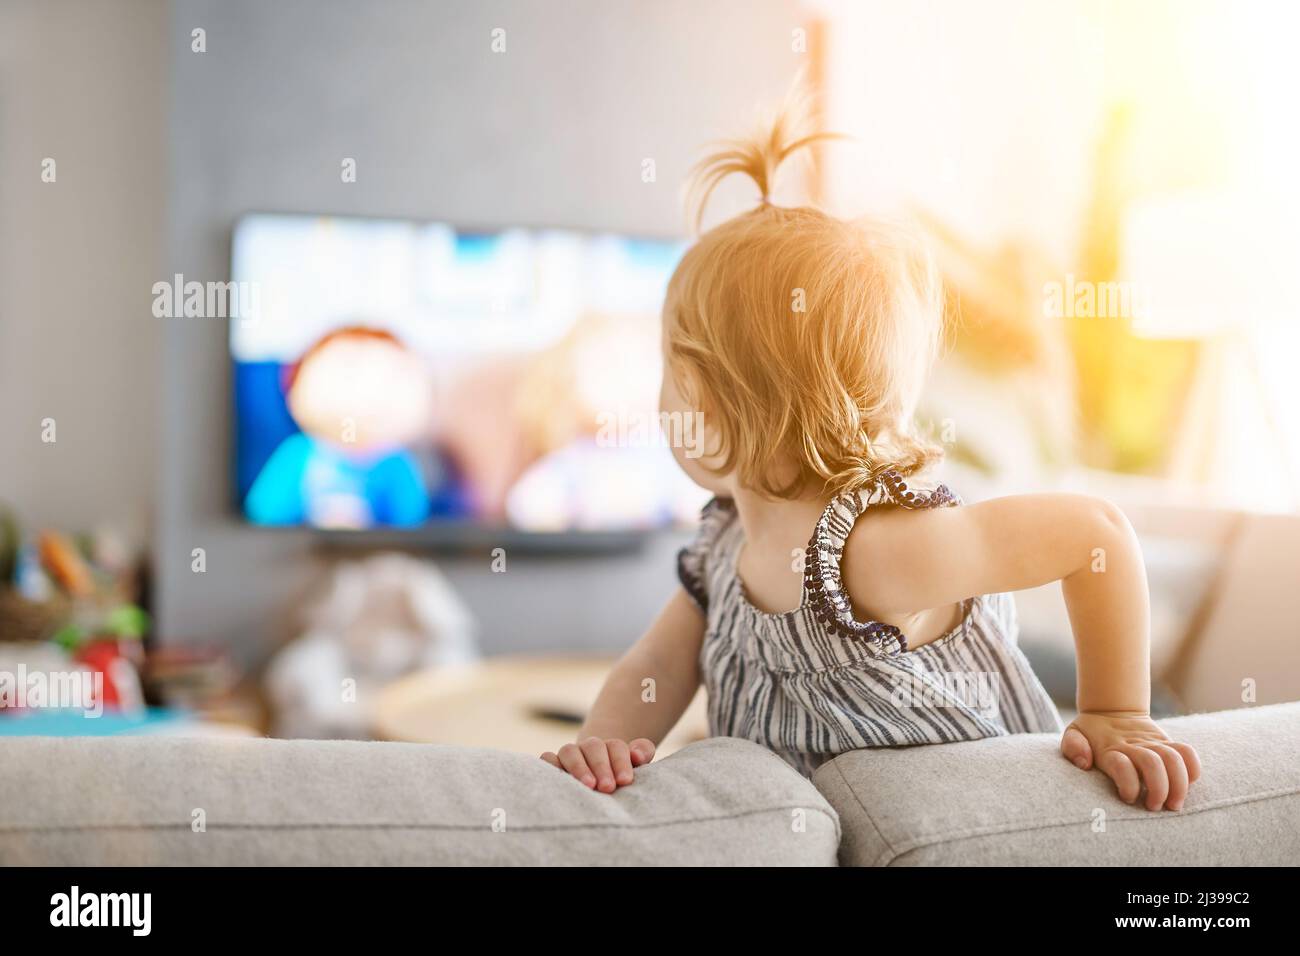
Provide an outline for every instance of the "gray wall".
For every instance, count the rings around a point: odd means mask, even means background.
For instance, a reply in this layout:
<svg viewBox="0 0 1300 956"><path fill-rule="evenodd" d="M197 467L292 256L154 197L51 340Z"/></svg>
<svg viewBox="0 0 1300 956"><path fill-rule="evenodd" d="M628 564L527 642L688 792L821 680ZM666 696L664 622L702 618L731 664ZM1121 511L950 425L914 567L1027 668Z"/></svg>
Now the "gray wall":
<svg viewBox="0 0 1300 956"><path fill-rule="evenodd" d="M249 210L316 211L444 219L484 225L525 222L673 234L683 231L678 187L701 145L748 121L755 103L781 95L805 57L791 53L791 30L800 25L793 3L715 2L414 3L180 2L172 7L168 270L203 281L228 276L230 227ZM157 550L161 627L167 638L230 641L246 659L258 657L287 634L304 586L326 560L308 534L250 529L234 520L230 501L228 360L224 324L213 320L166 320L161 474ZM480 619L487 652L624 647L643 628L672 585L674 538L666 534L639 555L585 559L512 556L506 574L490 574L486 557L448 559L442 564ZM358 182L340 183L341 158L357 159ZM206 29L207 53L190 52L191 29ZM490 31L506 28L507 52L491 52ZM206 548L207 572L191 572L191 550ZM656 159L658 182L641 182L641 161Z"/></svg>
<svg viewBox="0 0 1300 956"><path fill-rule="evenodd" d="M156 491L157 375L161 329L150 313L151 285L161 273L167 167L165 129L167 56L166 7L163 0L134 0L129 4L81 3L65 0L8 0L0 5L0 495L31 528L58 527L76 531L110 524L146 545ZM43 443L41 421L54 418L56 442ZM55 159L56 181L42 182L42 160Z"/></svg>

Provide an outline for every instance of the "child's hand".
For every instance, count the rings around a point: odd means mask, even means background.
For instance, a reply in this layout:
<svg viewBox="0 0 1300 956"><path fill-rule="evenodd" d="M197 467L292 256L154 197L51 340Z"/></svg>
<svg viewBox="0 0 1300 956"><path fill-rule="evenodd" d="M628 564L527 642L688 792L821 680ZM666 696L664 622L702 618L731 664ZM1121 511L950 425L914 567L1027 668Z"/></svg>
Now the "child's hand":
<svg viewBox="0 0 1300 956"><path fill-rule="evenodd" d="M585 786L603 793L612 793L619 787L632 784L634 780L633 768L649 763L655 754L655 745L650 739L638 738L629 742L617 739L602 739L594 736L562 746L558 753L548 752L541 755L541 759L570 774Z"/></svg>
<svg viewBox="0 0 1300 956"><path fill-rule="evenodd" d="M1061 753L1082 770L1090 770L1094 765L1114 781L1119 796L1125 803L1135 803L1143 785L1148 793L1145 803L1148 810L1168 809L1176 811L1182 808L1190 784L1200 777L1200 761L1194 749L1187 744L1171 741L1156 723L1146 716L1111 716L1082 713L1065 730L1061 744Z"/></svg>

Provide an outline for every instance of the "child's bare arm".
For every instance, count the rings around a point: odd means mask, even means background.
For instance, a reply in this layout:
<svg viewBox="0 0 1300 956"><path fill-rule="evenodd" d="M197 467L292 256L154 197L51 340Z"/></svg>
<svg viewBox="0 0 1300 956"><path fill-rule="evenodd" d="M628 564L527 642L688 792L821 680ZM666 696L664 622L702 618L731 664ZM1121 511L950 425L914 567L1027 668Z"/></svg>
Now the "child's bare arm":
<svg viewBox="0 0 1300 956"><path fill-rule="evenodd" d="M564 770L589 787L606 793L633 782L633 768L651 761L658 743L672 729L695 695L700 682L698 660L705 624L703 615L684 590L678 588L648 630L614 666L579 733L577 742L564 745L557 753L544 753L543 759Z"/></svg>
<svg viewBox="0 0 1300 956"><path fill-rule="evenodd" d="M974 595L1024 589L1060 579L1074 635L1078 662L1077 704L1081 715L1067 729L1061 744L1064 755L1085 770L1095 765L1114 780L1122 800L1133 802L1145 784L1148 809L1181 808L1189 784L1200 774L1199 760L1191 746L1171 741L1149 717L1149 611L1146 575L1136 535L1120 510L1104 500L1080 495L1044 494L1001 498L970 506L922 511L884 510L869 526L869 533L849 536L844 565L847 586L854 599L875 613L908 613L954 603Z"/></svg>
<svg viewBox="0 0 1300 956"><path fill-rule="evenodd" d="M1135 535L1123 514L1107 501L1081 495L1049 494L1006 497L964 507L881 513L863 534L849 536L844 564L851 595L876 613L908 613L951 604L975 595L1024 589L1061 580L1079 657L1078 707L1083 711L1146 713L1149 707L1148 596L1144 565Z"/></svg>

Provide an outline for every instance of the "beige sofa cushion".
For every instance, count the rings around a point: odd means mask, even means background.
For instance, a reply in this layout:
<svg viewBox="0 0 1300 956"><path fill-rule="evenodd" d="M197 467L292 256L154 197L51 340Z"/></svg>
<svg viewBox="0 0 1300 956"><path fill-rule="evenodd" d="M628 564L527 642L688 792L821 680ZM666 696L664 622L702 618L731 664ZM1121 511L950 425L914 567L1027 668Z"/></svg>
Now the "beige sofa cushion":
<svg viewBox="0 0 1300 956"><path fill-rule="evenodd" d="M852 752L820 767L813 780L839 813L845 835L841 850L841 864L871 866L938 865L1300 865L1300 703L1175 718L1162 722L1169 733L1197 747L1205 769L1180 812L1152 812L1120 803L1108 778L1097 771L1083 773L1060 757L1056 735L1016 735L960 744Z"/></svg>
<svg viewBox="0 0 1300 956"><path fill-rule="evenodd" d="M294 740L123 737L115 738L0 738L0 865L282 864L286 865L479 864L694 864L835 865L840 833L834 812L808 781L762 747L733 739L703 740L639 771L637 783L611 796L592 792L537 758L499 751L415 744ZM205 831L195 832L196 811L202 811Z"/></svg>

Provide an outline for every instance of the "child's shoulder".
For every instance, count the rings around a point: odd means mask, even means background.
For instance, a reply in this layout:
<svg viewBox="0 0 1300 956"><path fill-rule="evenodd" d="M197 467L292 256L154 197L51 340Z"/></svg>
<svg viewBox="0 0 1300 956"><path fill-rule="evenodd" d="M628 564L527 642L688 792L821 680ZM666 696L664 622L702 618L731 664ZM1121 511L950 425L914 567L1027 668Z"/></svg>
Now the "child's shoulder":
<svg viewBox="0 0 1300 956"><path fill-rule="evenodd" d="M1128 524L1113 505L1086 495L1063 493L1042 493L1001 496L958 508L955 494L945 507L936 507L932 494L891 494L887 489L875 503L890 507L863 507L855 531L844 540L845 580L850 592L873 606L895 612L915 612L944 603L999 591L1012 591L1059 579L1075 556L1109 528Z"/></svg>
<svg viewBox="0 0 1300 956"><path fill-rule="evenodd" d="M829 506L818 531L819 537L843 554L845 584L850 593L872 605L893 610L920 611L924 608L894 608L894 596L908 590L898 587L903 580L941 572L942 563L934 560L952 541L966 511L961 498L945 484L906 479L894 472L886 472L876 482L837 498Z"/></svg>

